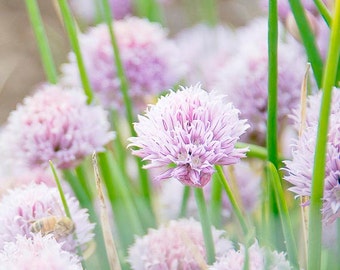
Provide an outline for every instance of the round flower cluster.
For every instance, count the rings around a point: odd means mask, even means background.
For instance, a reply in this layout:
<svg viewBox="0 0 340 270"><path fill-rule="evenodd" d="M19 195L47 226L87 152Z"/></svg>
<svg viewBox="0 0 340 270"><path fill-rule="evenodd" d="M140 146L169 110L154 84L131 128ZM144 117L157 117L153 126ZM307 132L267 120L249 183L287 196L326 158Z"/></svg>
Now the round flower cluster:
<svg viewBox="0 0 340 270"><path fill-rule="evenodd" d="M215 84L217 71L228 62L229 58L231 57L235 50L234 35L230 29L222 25L218 25L213 27L203 24L198 24L191 28L185 29L177 34L175 40L179 47L183 58L188 68L188 72L186 73L185 80L187 84L196 84L197 82L201 82L204 88L209 89Z"/></svg>
<svg viewBox="0 0 340 270"><path fill-rule="evenodd" d="M250 25L237 29L236 36L239 46L234 56L225 65L219 72L219 79L217 83L216 88L223 93L227 94L235 105L242 113L242 117L248 119L251 127L244 140L263 145L265 141L267 126L268 78L267 32L267 20L262 18L253 21ZM292 109L298 105L300 96L300 90L301 84L306 67L306 60L301 47L292 37L286 36L284 41L280 37L278 49L278 120L281 124L280 127L284 128L284 123Z"/></svg>
<svg viewBox="0 0 340 270"><path fill-rule="evenodd" d="M23 167L31 169L38 167L48 167L48 161L52 160L57 167L62 168L71 168L75 166L86 156L94 151L103 151L104 145L114 138L114 133L109 131L110 125L107 119L107 114L100 106L91 106L86 104L86 96L80 91L76 90L64 89L56 85L42 85L34 95L30 97L26 97L21 105L18 105L17 109L10 114L6 125L1 133L0 148L4 162L8 162L10 166Z"/></svg>
<svg viewBox="0 0 340 270"><path fill-rule="evenodd" d="M278 270L276 269L284 270L288 270L292 269L289 263L285 258L284 254L276 251L271 252L264 249L259 246L257 242L256 242L248 248L249 264L249 270L262 270L266 269L271 270ZM240 270L244 269L245 257L245 249L243 245L241 245L240 250L236 250L232 249L228 250L223 256L218 258L216 262L208 270Z"/></svg>
<svg viewBox="0 0 340 270"><path fill-rule="evenodd" d="M82 270L79 258L75 255L62 249L60 244L50 235L42 237L40 234L32 235L32 238L28 238L18 235L13 242L6 242L3 248L0 252L0 261L1 269L11 270L50 269L77 270Z"/></svg>
<svg viewBox="0 0 340 270"><path fill-rule="evenodd" d="M133 17L128 17L123 20L114 22L113 26L119 49L120 56L129 86L129 94L137 111L144 109L148 98L152 97L171 87L179 81L184 73L185 67L180 57L179 51L174 42L168 39L166 31L162 28L160 24L150 22L145 19ZM113 108L119 111L124 111L122 92L121 94L121 84L117 72L109 31L107 25L102 24L92 28L86 33L79 36L80 44L85 64L89 77L92 88L101 102L106 107ZM70 63L62 65L63 74L62 83L69 85L80 85L79 74L75 58L73 53L70 53Z"/></svg>
<svg viewBox="0 0 340 270"><path fill-rule="evenodd" d="M247 149L235 149L235 144L248 127L245 120L239 120L239 112L231 103L227 103L225 97L213 92L209 93L202 89L200 85L189 87L183 87L176 92L172 91L159 99L156 105L151 105L146 111L145 116L139 116L139 122L134 125L138 137L131 137L129 147L133 147L132 153L150 162L144 168L162 168L169 165L173 165L154 179L159 180L175 177L184 184L199 187L205 186L210 180L214 171L213 165L228 165L237 163L244 156Z"/></svg>
<svg viewBox="0 0 340 270"><path fill-rule="evenodd" d="M156 269L202 269L206 264L204 241L200 223L192 219L188 220L185 219L177 221L174 220L156 230L151 228L146 236L136 239L135 243L130 247L129 251L128 260L133 270ZM212 228L213 239L217 255L220 256L225 252L232 248L232 242L223 237L225 231L220 231Z"/></svg>
<svg viewBox="0 0 340 270"><path fill-rule="evenodd" d="M318 124L318 117L322 94L321 92L309 97L308 107L306 113L306 126L300 138L293 143L292 150L292 161L285 161L286 167L288 175L284 178L293 185L290 190L299 196L311 196L311 189L315 149ZM336 218L340 217L340 158L339 160L340 152L340 92L338 88L333 88L333 96L331 109L330 122L328 133L324 186L323 203L322 212L325 223L332 223Z"/></svg>
<svg viewBox="0 0 340 270"><path fill-rule="evenodd" d="M71 224L70 228L75 227L75 231L78 240L76 242L71 229L68 231L63 230L66 226L57 231L54 225L50 231L43 227L39 230L41 223L45 226L53 224L52 219L50 224L46 219L50 218L63 219L66 215L63 208L57 188L48 187L44 184L31 184L14 189L8 191L8 194L4 195L0 203L0 248L3 248L6 242L14 242L18 235L24 236L28 238L33 238L34 234L38 233L50 233L54 235L56 240L61 243L63 250L75 252L77 245L85 248L87 243L93 238L93 232L94 224L89 222L89 215L85 209L80 209L79 203L75 197L71 197L65 194L72 219Z"/></svg>

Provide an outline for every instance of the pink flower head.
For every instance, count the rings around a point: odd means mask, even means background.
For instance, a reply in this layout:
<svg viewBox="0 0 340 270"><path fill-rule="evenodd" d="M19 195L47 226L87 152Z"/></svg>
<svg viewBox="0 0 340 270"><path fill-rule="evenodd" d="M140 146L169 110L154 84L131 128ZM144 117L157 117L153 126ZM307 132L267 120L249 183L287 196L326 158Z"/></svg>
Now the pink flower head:
<svg viewBox="0 0 340 270"><path fill-rule="evenodd" d="M282 253L268 251L260 247L256 241L253 245L248 248L249 264L249 270L266 270L264 269L273 270L290 270L291 268L290 264L285 258L284 254ZM213 266L209 267L209 270L240 270L244 269L245 255L245 249L243 245L241 245L240 250L236 250L232 249L228 250L225 254L217 259L217 262L214 263Z"/></svg>
<svg viewBox="0 0 340 270"><path fill-rule="evenodd" d="M57 167L62 168L71 168L78 164L83 158L94 151L102 151L104 145L114 138L114 133L109 131L110 125L107 119L107 114L100 106L90 106L86 104L86 98L84 94L77 90L67 90L55 85L42 85L33 96L25 98L22 104L18 106L16 110L12 112L4 129L1 134L0 147L3 157L7 159L9 163L18 167L22 166L30 169L42 166L47 168L49 160L52 160Z"/></svg>
<svg viewBox="0 0 340 270"><path fill-rule="evenodd" d="M178 33L175 40L179 47L183 58L189 69L185 77L186 84L196 84L197 82L201 82L205 88L210 89L215 83L217 71L227 62L234 52L235 48L234 35L230 29L222 25L218 25L213 27L203 24L198 24L191 28L185 29Z"/></svg>
<svg viewBox="0 0 340 270"><path fill-rule="evenodd" d="M150 22L145 19L130 17L114 23L114 29L124 70L129 84L129 94L137 110L145 107L146 100L152 96L157 95L166 89L170 88L180 80L184 70L184 64L182 64L178 50L173 41L169 40L165 31L159 24ZM122 95L120 89L121 85L117 73L111 41L107 25L102 24L92 28L85 34L80 35L80 42L85 64L90 80L93 89L104 106L116 109L120 111L124 110ZM62 67L64 74L63 83L73 85L79 85L79 76L76 63L72 52L70 58L70 63L66 64Z"/></svg>
<svg viewBox="0 0 340 270"><path fill-rule="evenodd" d="M43 231L33 230L39 228L34 224L47 218L56 217L58 220L66 216L57 188L48 187L44 184L32 184L24 186L8 191L8 195L4 195L0 203L0 248L4 248L5 242L13 242L18 235L24 236L32 239L36 233L44 233ZM93 232L94 224L89 222L89 216L86 210L80 208L79 203L75 197L71 197L67 194L65 194L77 237L77 243L72 232L67 231L60 234L58 233L62 231L56 231L54 226L48 233L54 236L57 241L61 243L64 250L74 252L77 246L85 248L87 243L93 238Z"/></svg>
<svg viewBox="0 0 340 270"><path fill-rule="evenodd" d="M36 234L29 238L19 235L15 238L13 242L9 242L5 243L3 249L0 253L0 261L1 269L12 270L50 269L77 270L81 270L82 268L79 259L76 255L66 251L61 248L61 244L55 241L55 240L50 234L43 237L39 234Z"/></svg>
<svg viewBox="0 0 340 270"><path fill-rule="evenodd" d="M287 173L289 174L284 178L293 185L290 190L295 193L297 197L311 195L311 188L316 140L318 124L317 117L319 111L322 94L321 92L316 95L309 98L309 106L307 110L307 125L301 137L295 141L292 147L292 155L293 157L291 161L285 161ZM339 107L340 94L339 89L334 88L330 119L330 124L328 132L328 137L326 157L326 167L324 183L323 205L322 210L324 221L331 224L336 218L340 217L340 105Z"/></svg>
<svg viewBox="0 0 340 270"><path fill-rule="evenodd" d="M200 85L188 87L183 87L176 92L172 91L159 99L156 105L150 105L143 116L139 116L139 122L135 123L136 137L130 138L130 147L134 147L133 154L138 156L149 162L144 168L148 169L173 165L155 179L160 180L174 177L184 184L199 187L203 187L209 182L214 171L214 164L225 165L235 164L244 156L247 149L235 149L235 144L248 127L245 120L239 120L239 112L231 103L227 103L224 96L213 93L209 93L202 89Z"/></svg>
<svg viewBox="0 0 340 270"><path fill-rule="evenodd" d="M69 0L70 6L76 17L83 21L87 23L92 23L96 21L96 17L101 14L99 9L102 9L102 7L98 1L92 0ZM130 14L132 9L132 5L131 0L109 0L109 2L114 19L122 19L126 16Z"/></svg>
<svg viewBox="0 0 340 270"><path fill-rule="evenodd" d="M162 225L158 230L150 229L147 235L136 239L135 243L129 248L128 260L133 270L141 270L148 269L156 270L160 269L165 270L180 269L184 270L197 269L201 269L202 265L206 265L206 254L201 226L200 223L192 219L188 220L185 219L177 221L171 221L166 225ZM213 238L217 257L232 248L232 243L224 237L224 231L219 231L212 227Z"/></svg>
<svg viewBox="0 0 340 270"><path fill-rule="evenodd" d="M244 140L264 144L266 133L267 124L268 76L267 34L267 20L263 18L255 20L248 26L238 29L236 34L239 44L238 50L234 55L219 72L219 81L216 88L223 93L226 93L245 118L248 119L251 127ZM278 55L278 118L280 125L280 131L283 129L285 120L292 109L299 104L301 84L306 67L306 60L301 47L292 37L287 36L285 41L279 38Z"/></svg>

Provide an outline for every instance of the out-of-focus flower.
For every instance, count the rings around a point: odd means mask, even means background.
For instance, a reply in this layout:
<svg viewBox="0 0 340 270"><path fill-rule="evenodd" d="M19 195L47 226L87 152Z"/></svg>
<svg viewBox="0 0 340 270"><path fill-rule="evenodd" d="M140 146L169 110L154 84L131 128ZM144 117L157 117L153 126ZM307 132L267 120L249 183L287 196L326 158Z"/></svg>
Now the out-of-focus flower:
<svg viewBox="0 0 340 270"><path fill-rule="evenodd" d="M292 269L288 261L285 259L285 255L276 251L269 251L260 247L256 241L253 245L248 248L249 264L249 270L266 270L264 269L273 270L288 270ZM209 267L209 270L240 270L244 269L245 255L245 249L243 245L241 245L240 250L236 250L232 249L228 250L222 257L217 258L217 262L214 263L213 266Z"/></svg>
<svg viewBox="0 0 340 270"><path fill-rule="evenodd" d="M70 6L76 17L85 22L89 24L94 23L98 19L102 19L99 14L102 12L102 8L100 1L92 0L69 0ZM109 2L114 19L122 19L126 16L130 14L132 9L132 5L131 0L109 0Z"/></svg>
<svg viewBox="0 0 340 270"><path fill-rule="evenodd" d="M248 127L245 120L239 120L239 112L231 103L227 103L224 96L212 92L208 93L199 85L188 87L183 87L176 92L172 91L159 99L156 105L150 105L143 116L139 116L139 122L135 123L136 136L129 139L130 143L129 147L133 147L132 153L150 162L144 167L148 169L172 165L168 169L154 179L158 180L174 177L186 185L202 187L209 182L214 171L213 165L228 165L237 163L244 156L247 149L236 149L235 144Z"/></svg>
<svg viewBox="0 0 340 270"><path fill-rule="evenodd" d="M93 238L93 232L94 224L89 222L89 216L86 209L80 209L79 203L75 197L71 197L67 194L65 194L77 237L78 242L74 239L71 228L69 231L62 231L67 227L52 226L55 222L48 223L45 218L51 218L55 217L59 220L66 216L59 195L57 188L52 188L48 187L44 184L32 184L21 187L8 191L8 194L4 195L0 203L0 249L4 246L5 242L13 242L18 234L26 237L31 238L37 233L43 232L51 228L50 234L54 235L56 240L62 244L62 249L74 252L77 245L85 248L87 243ZM43 227L40 231L34 232L40 227L35 225L35 222L42 222Z"/></svg>
<svg viewBox="0 0 340 270"><path fill-rule="evenodd" d="M231 57L235 50L234 36L230 29L225 26L219 25L213 27L203 24L198 24L191 28L185 29L178 33L175 39L181 51L182 56L188 67L188 71L185 77L186 84L196 84L197 82L201 82L204 88L209 89L213 86L216 79L216 74L219 68L227 63L229 58Z"/></svg>
<svg viewBox="0 0 340 270"><path fill-rule="evenodd" d="M229 60L219 73L219 78L216 88L223 93L227 94L230 99L241 112L242 117L248 119L251 127L246 137L241 139L264 145L266 133L268 89L268 66L267 43L267 20L263 18L254 20L250 25L237 29L237 38L239 46L234 57ZM306 60L301 47L292 37L287 36L285 41L279 38L278 53L278 120L280 124L279 131L281 131L287 118L292 109L298 105L300 96L300 89L306 67Z"/></svg>
<svg viewBox="0 0 340 270"><path fill-rule="evenodd" d="M192 219L188 220L185 219L177 221L173 220L166 225L162 225L158 230L150 229L147 235L136 239L135 243L130 247L129 251L128 260L133 270L160 269L164 270L181 269L201 269L201 267L206 265L206 254L201 226L200 223ZM224 231L220 231L212 228L213 239L217 256L220 256L228 250L232 248L232 243L224 237Z"/></svg>
<svg viewBox="0 0 340 270"><path fill-rule="evenodd" d="M108 130L111 128L107 118L107 113L99 106L91 106L86 104L86 97L82 92L75 90L67 90L55 85L42 85L33 96L25 98L22 104L17 106L17 109L10 114L6 125L1 133L0 146L4 163L7 162L11 165L18 167L22 166L31 169L38 167L46 168L50 159L58 168L69 168L75 166L87 155L93 153L93 151L103 151L104 145L114 138L114 133Z"/></svg>
<svg viewBox="0 0 340 270"><path fill-rule="evenodd" d="M242 161L229 168L232 169L226 173L229 182L236 197L241 200L241 204L246 213L252 213L256 208L260 200L261 180L261 176L247 161ZM169 179L168 181L164 181L159 188L159 206L160 218L163 220L175 219L179 215L184 188L184 186L175 179ZM231 216L231 206L228 197L223 190L222 201L223 202L222 209L222 214L225 219ZM197 207L192 193L188 201L187 210L188 216L198 217ZM211 188L212 182L209 182L204 188L205 197L209 203L211 200Z"/></svg>
<svg viewBox="0 0 340 270"><path fill-rule="evenodd" d="M179 51L174 42L167 38L167 34L160 24L150 22L145 19L130 17L124 20L116 21L113 26L119 49L120 55L129 85L129 94L136 110L138 112L145 108L146 103L150 97L157 95L176 84L181 78L185 70L185 66L180 57ZM97 95L101 102L106 107L111 107L120 111L124 110L123 101L120 86L120 81L117 73L111 41L107 25L102 24L90 29L87 33L80 35L79 39L85 64L93 90ZM62 80L64 84L71 85L80 85L78 70L73 53L70 53L70 63L62 65L63 75Z"/></svg>
<svg viewBox="0 0 340 270"><path fill-rule="evenodd" d="M79 259L76 255L66 251L61 248L61 244L55 241L55 240L50 234L43 237L39 234L35 234L32 238L28 238L18 235L13 242L9 242L5 243L3 248L0 253L0 269L15 270L47 269L80 270L82 269Z"/></svg>
<svg viewBox="0 0 340 270"><path fill-rule="evenodd" d="M297 197L311 195L311 189L316 139L318 126L317 117L319 111L322 94L320 92L315 96L309 98L309 106L307 110L306 127L300 138L293 143L292 150L293 160L285 162L288 175L284 178L293 185L290 190L295 193ZM333 98L330 119L330 124L328 132L328 137L326 157L326 163L324 184L323 205L322 210L323 218L326 223L332 223L336 218L340 217L340 169L340 108L339 104L340 94L339 89L333 88Z"/></svg>
<svg viewBox="0 0 340 270"><path fill-rule="evenodd" d="M0 173L0 180L1 184L0 189L0 199L4 193L8 190L6 189L12 189L23 185L27 185L33 183L39 184L43 183L50 187L56 187L56 183L52 173L51 169L45 169L37 168L32 170L28 170L21 168L19 170L15 171L8 173L9 172L4 173ZM73 192L69 184L61 179L60 179L64 192L69 193Z"/></svg>

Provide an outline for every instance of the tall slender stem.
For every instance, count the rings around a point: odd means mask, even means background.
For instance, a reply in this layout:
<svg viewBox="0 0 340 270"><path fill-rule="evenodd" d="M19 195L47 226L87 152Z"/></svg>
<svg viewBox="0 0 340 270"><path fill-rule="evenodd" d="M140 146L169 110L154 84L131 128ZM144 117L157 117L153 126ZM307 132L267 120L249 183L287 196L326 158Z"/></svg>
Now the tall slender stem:
<svg viewBox="0 0 340 270"><path fill-rule="evenodd" d="M205 244L205 248L207 257L207 261L210 265L214 263L215 261L215 250L212 233L211 229L210 218L209 218L204 196L203 190L200 188L195 188L194 191L196 201L199 213L203 234Z"/></svg>
<svg viewBox="0 0 340 270"><path fill-rule="evenodd" d="M332 87L334 86L339 59L340 49L340 1L335 1L335 11L331 30L329 50L325 67L325 71L322 86L323 92L320 110L320 114L317 135L317 140L314 159L314 163L311 194L310 205L310 212L308 242L308 269L313 270L320 269L321 261L321 247L322 225L322 216L321 212L324 187L327 142L330 110L331 104Z"/></svg>
<svg viewBox="0 0 340 270"><path fill-rule="evenodd" d="M29 17L32 25L39 49L40 54L45 73L49 82L53 84L57 83L58 78L56 69L52 54L45 31L40 14L38 5L36 0L26 0L26 4L28 12Z"/></svg>

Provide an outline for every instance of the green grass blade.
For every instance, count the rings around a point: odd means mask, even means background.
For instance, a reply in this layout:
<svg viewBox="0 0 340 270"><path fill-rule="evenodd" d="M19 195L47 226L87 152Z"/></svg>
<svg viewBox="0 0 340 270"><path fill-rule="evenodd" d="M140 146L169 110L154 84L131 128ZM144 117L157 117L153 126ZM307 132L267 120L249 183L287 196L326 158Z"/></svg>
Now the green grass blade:
<svg viewBox="0 0 340 270"><path fill-rule="evenodd" d="M308 60L311 64L316 82L319 88L321 88L322 82L323 62L317 47L314 35L309 24L302 5L300 0L289 0L289 3L296 22L298 27L301 38L305 48L307 54Z"/></svg>
<svg viewBox="0 0 340 270"><path fill-rule="evenodd" d="M87 97L87 103L90 104L93 99L93 94L90 83L89 79L86 72L84 61L82 57L80 46L78 39L78 34L75 22L70 10L67 0L58 0L59 7L63 18L63 21L65 25L71 45L76 57L79 71L82 84L84 92Z"/></svg>
<svg viewBox="0 0 340 270"><path fill-rule="evenodd" d="M275 192L275 196L278 207L280 217L283 230L288 257L291 264L296 269L298 269L298 262L297 249L290 218L289 212L284 195L281 183L280 177L277 170L271 162L267 162L267 174L269 177Z"/></svg>
<svg viewBox="0 0 340 270"><path fill-rule="evenodd" d="M340 1L336 1L335 6L335 12L331 29L329 51L325 67L325 71L323 81L323 94L321 104L316 147L315 152L312 185L310 204L308 244L308 269L313 270L320 269L321 259L322 218L321 210L324 187L327 142L332 89L334 85L339 60L340 48Z"/></svg>
<svg viewBox="0 0 340 270"><path fill-rule="evenodd" d="M58 79L57 73L55 65L52 54L45 31L37 2L36 0L26 0L26 5L28 13L37 42L43 67L48 81L53 84L56 84Z"/></svg>

